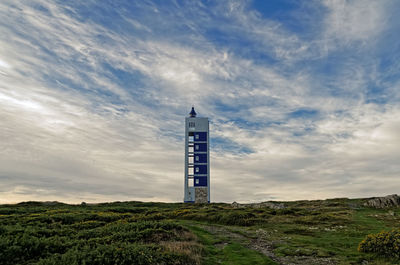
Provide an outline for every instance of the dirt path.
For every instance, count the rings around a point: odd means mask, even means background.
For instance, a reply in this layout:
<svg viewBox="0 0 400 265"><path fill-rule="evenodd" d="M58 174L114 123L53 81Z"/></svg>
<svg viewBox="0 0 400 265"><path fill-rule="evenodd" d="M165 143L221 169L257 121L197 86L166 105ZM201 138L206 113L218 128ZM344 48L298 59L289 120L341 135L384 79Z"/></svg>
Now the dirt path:
<svg viewBox="0 0 400 265"><path fill-rule="evenodd" d="M276 256L273 251L275 244L283 242L281 241L271 240L267 231L260 229L253 231L239 228L231 229L223 226L211 225L202 225L197 226L220 238L227 239L214 245L219 248L223 248L231 242L237 242L250 249L255 250L265 255L277 263L284 265L334 265L338 263L332 258L326 258L310 256L284 256L286 257Z"/></svg>

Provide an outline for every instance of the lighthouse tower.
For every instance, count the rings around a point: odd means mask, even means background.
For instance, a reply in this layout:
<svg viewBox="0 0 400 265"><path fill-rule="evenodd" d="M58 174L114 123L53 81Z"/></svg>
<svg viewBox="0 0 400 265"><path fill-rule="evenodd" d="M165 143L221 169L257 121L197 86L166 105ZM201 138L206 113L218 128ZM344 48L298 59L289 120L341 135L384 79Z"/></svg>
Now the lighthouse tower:
<svg viewBox="0 0 400 265"><path fill-rule="evenodd" d="M193 106L189 116L185 118L185 167L184 190L184 202L206 203L210 201L210 173L209 144L209 123L208 118L200 117L196 117L196 113Z"/></svg>

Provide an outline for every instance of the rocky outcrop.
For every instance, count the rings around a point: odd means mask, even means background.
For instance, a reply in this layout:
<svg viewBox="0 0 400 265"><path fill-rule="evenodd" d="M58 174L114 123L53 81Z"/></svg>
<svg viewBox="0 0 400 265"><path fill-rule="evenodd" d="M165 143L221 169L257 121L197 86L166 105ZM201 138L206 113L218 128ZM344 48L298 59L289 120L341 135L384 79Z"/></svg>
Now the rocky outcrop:
<svg viewBox="0 0 400 265"><path fill-rule="evenodd" d="M382 208L395 207L399 207L400 205L400 197L396 194L392 194L394 195L390 195L383 197L377 197L369 199L368 201L364 203L364 206L376 208Z"/></svg>
<svg viewBox="0 0 400 265"><path fill-rule="evenodd" d="M236 202L234 202L230 205L235 208L243 208L247 207L254 208L263 208L278 209L282 209L286 208L284 204L283 203L271 202L252 203L246 204L240 204Z"/></svg>

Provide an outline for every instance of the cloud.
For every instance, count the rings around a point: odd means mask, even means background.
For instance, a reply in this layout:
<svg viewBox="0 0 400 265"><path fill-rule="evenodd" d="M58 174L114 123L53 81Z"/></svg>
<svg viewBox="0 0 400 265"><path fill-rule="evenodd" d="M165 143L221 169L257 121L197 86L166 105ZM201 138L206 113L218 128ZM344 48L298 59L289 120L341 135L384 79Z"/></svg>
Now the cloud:
<svg viewBox="0 0 400 265"><path fill-rule="evenodd" d="M394 193L400 186L396 183L399 139L396 133L399 124L397 62L380 63L386 59L380 49L393 46L379 37L391 32L396 32L397 26L387 19L389 0L380 5L373 2L326 1L316 7L297 5L287 20L264 14L249 2L235 1L162 4L150 2L122 2L116 7L110 3L39 1L28 3L21 1L8 1L0 3L0 119L2 123L0 150L0 202L14 202L24 200L58 200L71 202L116 200L181 201L183 192L183 121L193 103L198 113L211 118L211 196L213 201L244 201L308 199L344 196L358 197ZM293 27L294 22L305 27L301 30ZM313 22L305 11L315 14ZM393 56L400 55L393 47ZM307 29L310 24L320 25Z"/></svg>
<svg viewBox="0 0 400 265"><path fill-rule="evenodd" d="M332 0L328 0L323 2L328 11L325 21L326 33L327 37L335 40L342 44L347 45L353 42L360 42L365 45L369 42L373 42L386 27L387 18L385 9L389 7L390 1L362 1Z"/></svg>

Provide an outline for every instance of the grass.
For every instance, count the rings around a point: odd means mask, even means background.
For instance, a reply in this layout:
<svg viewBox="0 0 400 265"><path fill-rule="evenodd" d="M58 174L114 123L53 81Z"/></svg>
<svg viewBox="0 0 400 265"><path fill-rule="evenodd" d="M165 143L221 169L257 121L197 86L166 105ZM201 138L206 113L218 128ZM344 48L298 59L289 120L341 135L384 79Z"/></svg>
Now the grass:
<svg viewBox="0 0 400 265"><path fill-rule="evenodd" d="M286 209L255 208L249 207L235 208L228 204L216 203L201 205L194 204L172 203L118 202L113 203L74 205L54 203L27 202L14 205L0 205L0 264L81 264L86 259L86 264L114 264L117 259L119 263L152 264L277 264L273 260L308 258L308 265L318 259L329 259L339 264L359 264L366 260L371 264L399 264L399 260L358 252L358 244L369 234L400 228L400 209L374 209L363 207L364 199L353 200L341 198L333 200L284 202ZM251 244L258 240L268 243L272 253L269 258Z"/></svg>
<svg viewBox="0 0 400 265"><path fill-rule="evenodd" d="M260 264L271 265L278 264L273 261L267 257L258 252L245 247L241 244L228 239L222 235L215 236L215 235L197 226L193 225L187 225L196 235L204 247L203 254L204 257L203 264L211 265L215 264L238 265L245 265Z"/></svg>

